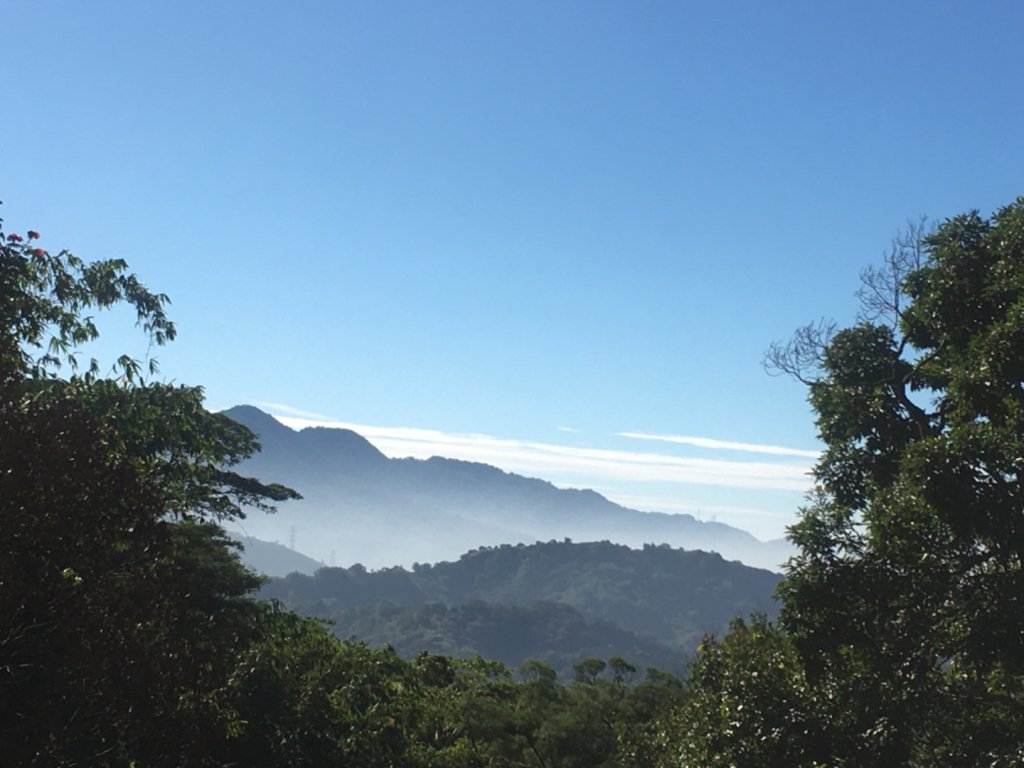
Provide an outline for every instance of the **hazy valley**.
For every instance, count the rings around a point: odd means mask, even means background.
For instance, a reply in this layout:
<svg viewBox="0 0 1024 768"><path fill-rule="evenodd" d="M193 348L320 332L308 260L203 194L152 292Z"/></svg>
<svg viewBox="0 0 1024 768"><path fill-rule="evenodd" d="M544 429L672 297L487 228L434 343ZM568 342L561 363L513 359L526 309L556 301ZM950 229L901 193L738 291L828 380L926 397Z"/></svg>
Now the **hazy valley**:
<svg viewBox="0 0 1024 768"><path fill-rule="evenodd" d="M565 678L586 658L624 657L641 668L653 667L682 675L702 636L724 632L733 616L778 612L772 594L780 575L738 561L776 567L788 552L783 542L763 543L739 529L682 516L640 512L615 504L593 491L560 489L544 481L507 473L488 465L448 459L389 459L354 431L323 428L290 429L255 407L241 406L225 412L257 433L264 448L242 466L243 471L296 487L305 498L287 503L273 516L255 512L242 523L243 560L256 570L277 577L260 592L303 614L330 620L336 636L357 638L376 646L390 645L408 659L423 651L465 658L479 655L516 668L532 658L550 665Z"/></svg>
<svg viewBox="0 0 1024 768"><path fill-rule="evenodd" d="M343 429L307 428L296 432L253 406L238 406L225 413L257 433L263 449L239 467L243 473L285 484L298 490L304 499L283 504L275 515L252 514L240 524L241 534L269 542L294 543L294 549L323 564L343 566L358 564L375 569L454 560L476 547L561 540L614 542L637 549L651 543L719 553L726 559L777 571L793 551L786 540L763 542L744 531L721 523L699 521L688 515L644 512L620 506L591 490L562 489L544 481L505 472L489 465L435 457L427 460L388 458L357 433Z"/></svg>

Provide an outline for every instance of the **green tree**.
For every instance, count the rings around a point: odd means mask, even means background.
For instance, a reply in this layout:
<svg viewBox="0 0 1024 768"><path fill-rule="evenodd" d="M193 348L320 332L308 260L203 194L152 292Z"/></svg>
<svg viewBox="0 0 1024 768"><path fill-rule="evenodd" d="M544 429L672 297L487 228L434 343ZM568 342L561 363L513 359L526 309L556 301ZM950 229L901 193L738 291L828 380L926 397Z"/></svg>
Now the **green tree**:
<svg viewBox="0 0 1024 768"><path fill-rule="evenodd" d="M237 713L238 726L223 753L225 764L322 768L349 766L360 768L413 764L409 758L411 735L422 704L414 669L390 648L372 649L361 643L337 641L322 623L281 610L276 604L252 604L259 608L256 638L242 649L229 685L230 699Z"/></svg>
<svg viewBox="0 0 1024 768"><path fill-rule="evenodd" d="M813 768L830 764L830 750L819 717L815 693L811 689L791 640L760 615L749 620L735 619L728 634L720 641L710 637L701 645L698 659L690 670L687 695L672 717L675 735L670 748L662 750L659 765L681 765L687 768L728 768L735 766L754 768Z"/></svg>
<svg viewBox="0 0 1024 768"><path fill-rule="evenodd" d="M949 219L927 234L919 224L895 242L883 265L863 274L861 315L852 327L840 329L828 321L804 327L786 344L771 347L767 366L805 382L826 450L815 469L816 488L789 536L799 548L778 591L783 605L778 629L762 622L737 623L723 640L706 642L690 675L686 701L667 726L678 751L655 751L665 765L1014 766L1024 763L1024 499L1020 483L1024 450L1024 244L1023 197L986 219L975 212Z"/></svg>
<svg viewBox="0 0 1024 768"><path fill-rule="evenodd" d="M90 313L122 303L134 308L143 331L156 346L173 339L175 330L163 311L167 297L149 292L118 260L85 263L65 251L54 255L38 246L38 232L4 234L0 226L0 737L5 761L13 765L197 765L209 763L236 726L225 683L235 663L236 649L252 638L254 605L246 596L259 581L240 566L216 522L241 515L243 506L261 507L295 495L291 490L239 476L230 467L259 447L247 429L202 407L202 389L143 382L143 364L122 356L106 378L95 361L79 374L77 350L98 335Z"/></svg>
<svg viewBox="0 0 1024 768"><path fill-rule="evenodd" d="M417 755L424 765L457 768L493 768L524 765L523 756L527 748L527 740L517 725L518 688L509 669L500 663L477 657L464 661L422 652L412 663L420 676L422 694L418 704L417 726L419 730Z"/></svg>
<svg viewBox="0 0 1024 768"><path fill-rule="evenodd" d="M1024 503L1020 476L1024 449L1024 197L986 218L974 212L948 219L926 236L919 229L897 242L882 268L864 274L862 316L855 326L837 331L829 324L805 327L789 344L771 349L768 363L807 382L825 452L815 471L818 490L790 535L799 548L780 591L784 604L781 622L793 640L812 684L831 695L817 697L836 737L835 762L842 765L1018 765L1024 758Z"/></svg>
<svg viewBox="0 0 1024 768"><path fill-rule="evenodd" d="M676 714L684 702L685 692L683 681L670 674L648 666L645 680L636 685L630 692L623 715L619 718L617 764L625 768L643 768L671 765L678 751L677 740Z"/></svg>

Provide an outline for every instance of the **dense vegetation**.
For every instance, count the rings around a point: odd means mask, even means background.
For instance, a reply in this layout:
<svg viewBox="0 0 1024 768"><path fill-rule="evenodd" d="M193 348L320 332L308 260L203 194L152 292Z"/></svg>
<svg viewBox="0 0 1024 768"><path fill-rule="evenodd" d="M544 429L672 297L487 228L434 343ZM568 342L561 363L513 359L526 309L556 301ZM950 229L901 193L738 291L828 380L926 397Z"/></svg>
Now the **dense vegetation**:
<svg viewBox="0 0 1024 768"><path fill-rule="evenodd" d="M482 657L501 662L515 670L532 659L551 666L562 680L571 679L576 664L591 658L624 657L642 669L653 667L679 675L684 673L688 656L648 636L642 636L609 622L589 620L572 607L561 603L537 602L527 606L472 601L450 606L441 603L399 606L387 602L341 610L332 614L331 629L337 636L356 638L374 647L390 645L403 657L410 658L423 651L461 658Z"/></svg>
<svg viewBox="0 0 1024 768"><path fill-rule="evenodd" d="M724 560L717 554L649 545L637 550L607 542L554 542L476 549L453 562L369 571L360 566L321 569L312 576L295 573L264 585L260 595L275 598L297 612L332 620L335 633L342 637L355 636L374 645L390 644L407 657L423 649L462 657L480 655L517 667L532 657L553 665L563 678L570 675L574 664L588 657L624 656L642 668L648 665L680 673L705 634L724 630L733 617L758 612L774 615L778 608L772 597L779 575Z"/></svg>
<svg viewBox="0 0 1024 768"><path fill-rule="evenodd" d="M816 469L817 487L791 536L800 549L778 591L783 605L777 625L762 617L736 620L723 638L704 640L686 684L654 669L637 685L633 666L621 658L581 661L565 686L543 662L526 663L517 678L501 663L424 654L405 661L395 651L336 640L321 624L251 599L259 579L242 567L218 524L295 494L232 470L258 446L246 428L202 408L202 390L145 381L141 363L122 357L105 378L96 363L79 372L75 352L97 334L89 313L122 302L136 310L141 328L158 345L175 337L162 296L150 292L118 260L88 264L38 247L39 233L0 235L0 743L5 764L34 766L833 766L1014 766L1024 764L1024 514L1020 482L1024 424L1024 197L987 219L971 212L897 243L883 269L865 273L863 317L854 327L810 326L770 353L770 364L807 382L827 451Z"/></svg>

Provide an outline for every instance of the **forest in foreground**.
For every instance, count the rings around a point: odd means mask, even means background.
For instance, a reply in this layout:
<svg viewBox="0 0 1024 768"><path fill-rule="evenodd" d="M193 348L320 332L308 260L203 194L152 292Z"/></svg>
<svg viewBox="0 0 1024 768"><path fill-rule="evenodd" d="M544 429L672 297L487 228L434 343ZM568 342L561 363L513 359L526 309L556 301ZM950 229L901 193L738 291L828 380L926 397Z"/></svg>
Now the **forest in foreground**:
<svg viewBox="0 0 1024 768"><path fill-rule="evenodd" d="M155 347L175 339L164 296L150 291L118 260L86 262L65 251L50 253L37 231L0 232L0 746L5 763L21 766L923 766L1015 766L1024 764L1024 509L1021 486L1024 426L1024 197L987 217L970 212L897 239L885 262L862 276L860 317L848 328L821 321L768 352L767 365L806 384L826 451L815 469L816 488L789 534L797 549L778 588L780 616L736 618L725 635L704 638L684 680L620 657L583 660L562 683L550 666L535 660L514 671L497 662L424 653L405 661L393 650L337 639L319 622L254 598L261 579L243 567L221 524L295 497L293 489L235 471L259 446L247 428L204 408L202 388L157 382L155 363L121 357L109 376L77 354L98 333L91 314L114 305L128 305Z"/></svg>

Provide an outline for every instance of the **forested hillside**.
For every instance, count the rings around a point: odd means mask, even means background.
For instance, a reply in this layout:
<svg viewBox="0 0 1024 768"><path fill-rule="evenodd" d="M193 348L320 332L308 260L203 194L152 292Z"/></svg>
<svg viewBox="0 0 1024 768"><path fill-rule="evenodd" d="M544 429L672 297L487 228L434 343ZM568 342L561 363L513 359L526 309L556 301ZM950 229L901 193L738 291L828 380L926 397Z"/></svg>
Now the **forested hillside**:
<svg viewBox="0 0 1024 768"><path fill-rule="evenodd" d="M724 630L734 616L761 613L772 616L778 611L772 596L779 575L721 559L719 555L650 545L638 550L607 542L583 543L562 542L477 549L450 563L369 571L362 567L321 569L312 577L296 573L268 583L260 592L300 612L332 620L335 633L342 637L354 636L376 645L389 643L408 656L422 649L462 656L479 654L517 666L531 657L543 659L564 672L587 656L626 656L636 663L682 672L683 661L693 653L704 634ZM520 634L508 630L516 621L525 622Z"/></svg>
<svg viewBox="0 0 1024 768"><path fill-rule="evenodd" d="M400 606L386 602L314 614L329 617L335 636L363 641L374 647L392 646L404 658L412 659L422 651L464 659L478 656L501 663L515 670L532 661L543 663L555 671L563 683L571 680L576 666L590 659L625 658L643 675L651 668L683 676L690 656L674 647L648 636L639 635L611 622L588 619L573 607L562 603L536 602L523 606L477 601L452 605L438 603ZM308 613L305 607L294 607L301 613Z"/></svg>

